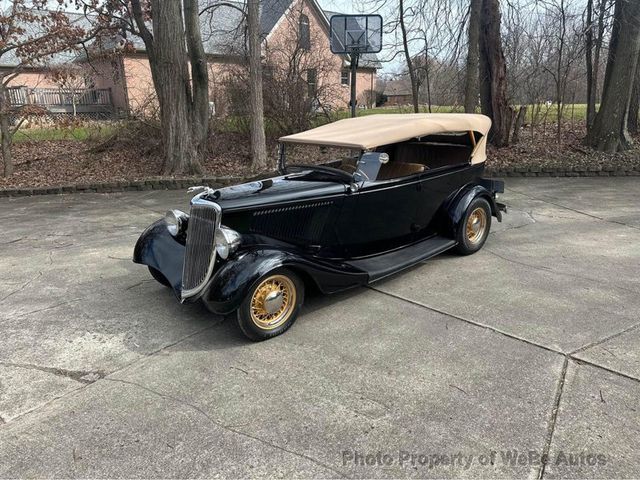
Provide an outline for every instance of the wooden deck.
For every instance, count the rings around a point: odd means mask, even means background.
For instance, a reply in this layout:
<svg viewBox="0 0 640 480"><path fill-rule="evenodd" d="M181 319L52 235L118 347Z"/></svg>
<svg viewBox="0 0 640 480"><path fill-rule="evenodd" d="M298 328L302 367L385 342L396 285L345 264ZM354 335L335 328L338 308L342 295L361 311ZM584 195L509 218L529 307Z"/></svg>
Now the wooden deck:
<svg viewBox="0 0 640 480"><path fill-rule="evenodd" d="M11 105L16 107L28 105L37 105L43 107L52 114L65 114L69 115L78 114L113 114L114 111L110 89L70 89L13 87L8 89L9 98Z"/></svg>

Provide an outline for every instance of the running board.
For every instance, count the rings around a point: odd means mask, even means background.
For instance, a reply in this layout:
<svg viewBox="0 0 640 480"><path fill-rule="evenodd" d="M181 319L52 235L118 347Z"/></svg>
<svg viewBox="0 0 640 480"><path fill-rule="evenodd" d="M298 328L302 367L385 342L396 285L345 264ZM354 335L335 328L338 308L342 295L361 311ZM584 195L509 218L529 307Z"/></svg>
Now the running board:
<svg viewBox="0 0 640 480"><path fill-rule="evenodd" d="M410 246L384 254L373 257L345 262L349 265L366 272L369 276L369 283L375 282L412 266L419 262L437 255L457 245L456 241L451 239L439 236L435 236Z"/></svg>

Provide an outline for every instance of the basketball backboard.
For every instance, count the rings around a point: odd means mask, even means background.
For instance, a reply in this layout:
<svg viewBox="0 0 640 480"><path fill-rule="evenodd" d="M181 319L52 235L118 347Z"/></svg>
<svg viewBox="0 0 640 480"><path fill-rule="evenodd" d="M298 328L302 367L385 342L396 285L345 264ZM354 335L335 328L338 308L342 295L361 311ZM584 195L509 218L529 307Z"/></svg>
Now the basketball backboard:
<svg viewBox="0 0 640 480"><path fill-rule="evenodd" d="M331 50L334 54L369 53L377 53L381 51L382 47L382 17L379 15L346 15L338 14L332 16L330 20L330 44Z"/></svg>

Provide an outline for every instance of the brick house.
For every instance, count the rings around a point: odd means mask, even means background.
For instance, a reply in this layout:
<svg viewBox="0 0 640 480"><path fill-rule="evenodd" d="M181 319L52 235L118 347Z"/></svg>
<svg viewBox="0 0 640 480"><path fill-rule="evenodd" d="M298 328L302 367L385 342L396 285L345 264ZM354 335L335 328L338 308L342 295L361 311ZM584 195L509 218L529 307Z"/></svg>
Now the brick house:
<svg viewBox="0 0 640 480"><path fill-rule="evenodd" d="M24 64L14 48L0 55L0 74L3 78L8 75L7 87L9 100L13 106L21 106L31 104L43 107L52 115L75 113L93 118L109 118L114 116L110 89L98 89L81 73L85 70L77 64L78 52L73 50L58 52L44 58L38 63ZM88 19L81 13L67 13L72 25L88 29ZM54 73L58 70L77 71L79 77L71 86ZM24 30L23 35L37 37L43 34L30 24L20 25ZM43 14L43 11L37 10L33 14Z"/></svg>
<svg viewBox="0 0 640 480"><path fill-rule="evenodd" d="M329 41L329 19L336 13L322 10L315 0L262 0L261 5L261 26L263 41L263 54L266 76L273 70L290 64L292 50L305 50L306 65L299 73L309 85L310 91L324 90L325 101L333 109L348 108L350 93L349 57L345 55L335 55L330 52ZM217 114L225 114L228 98L225 86L245 61L242 14L238 9L224 3L209 14L201 14L201 29L205 51L209 60L210 101ZM91 63L96 72L93 81L95 88L110 89L114 107L121 112L135 112L146 109L155 97L149 63L142 40L138 36L119 40L129 43L130 48L124 49L122 54L110 59L93 58ZM375 97L366 93L376 88L376 72L380 65L376 55L362 55L357 72L357 87L358 105L371 107Z"/></svg>
<svg viewBox="0 0 640 480"><path fill-rule="evenodd" d="M399 79L388 81L385 86L383 94L387 97L386 106L397 106L412 105L413 98L410 80L405 77Z"/></svg>
<svg viewBox="0 0 640 480"><path fill-rule="evenodd" d="M329 21L334 12L322 10L315 0L262 0L260 21L263 40L263 55L266 75L291 62L292 50L304 50L307 64L296 74L309 84L309 91L324 91L324 102L332 109L348 108L350 93L350 56L331 54L329 46ZM155 96L149 64L144 45L139 37L122 35L102 43L109 55L95 46L89 49L89 58L66 52L56 55L52 62L58 65L67 62L88 62L86 86L92 92L87 98L96 96L95 91L101 93L101 99L108 98L114 112L122 116L153 108ZM218 114L225 114L228 96L225 88L229 79L234 77L245 61L242 12L242 3L231 0L220 4L215 10L201 15L201 31L204 45L209 61L210 102ZM376 96L367 94L376 88L376 72L380 65L376 55L362 55L357 72L357 88L358 106L372 106ZM48 96L58 87L49 76L45 65L24 69L12 79L11 86L30 92L44 89ZM83 23L88 20L81 14L68 13L76 22ZM61 93L60 102L66 101Z"/></svg>

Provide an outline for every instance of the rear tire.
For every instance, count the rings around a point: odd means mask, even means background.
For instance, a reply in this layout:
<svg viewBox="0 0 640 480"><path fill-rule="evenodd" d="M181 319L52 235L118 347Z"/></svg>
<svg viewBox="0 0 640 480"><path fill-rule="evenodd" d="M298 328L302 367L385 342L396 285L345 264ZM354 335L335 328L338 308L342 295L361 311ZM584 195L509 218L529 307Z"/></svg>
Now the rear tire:
<svg viewBox="0 0 640 480"><path fill-rule="evenodd" d="M252 286L236 314L239 327L248 338L254 341L260 341L272 338L283 333L293 325L297 318L300 308L304 301L304 284L300 277L290 270L281 268L268 273L256 281Z"/></svg>
<svg viewBox="0 0 640 480"><path fill-rule="evenodd" d="M163 285L167 287L171 287L171 284L161 272L153 267L149 266L148 267L149 271L152 277L158 282Z"/></svg>
<svg viewBox="0 0 640 480"><path fill-rule="evenodd" d="M476 197L469 205L464 216L457 227L456 238L458 244L456 248L457 252L462 255L470 255L480 250L486 241L491 227L491 208L487 200L481 197Z"/></svg>

